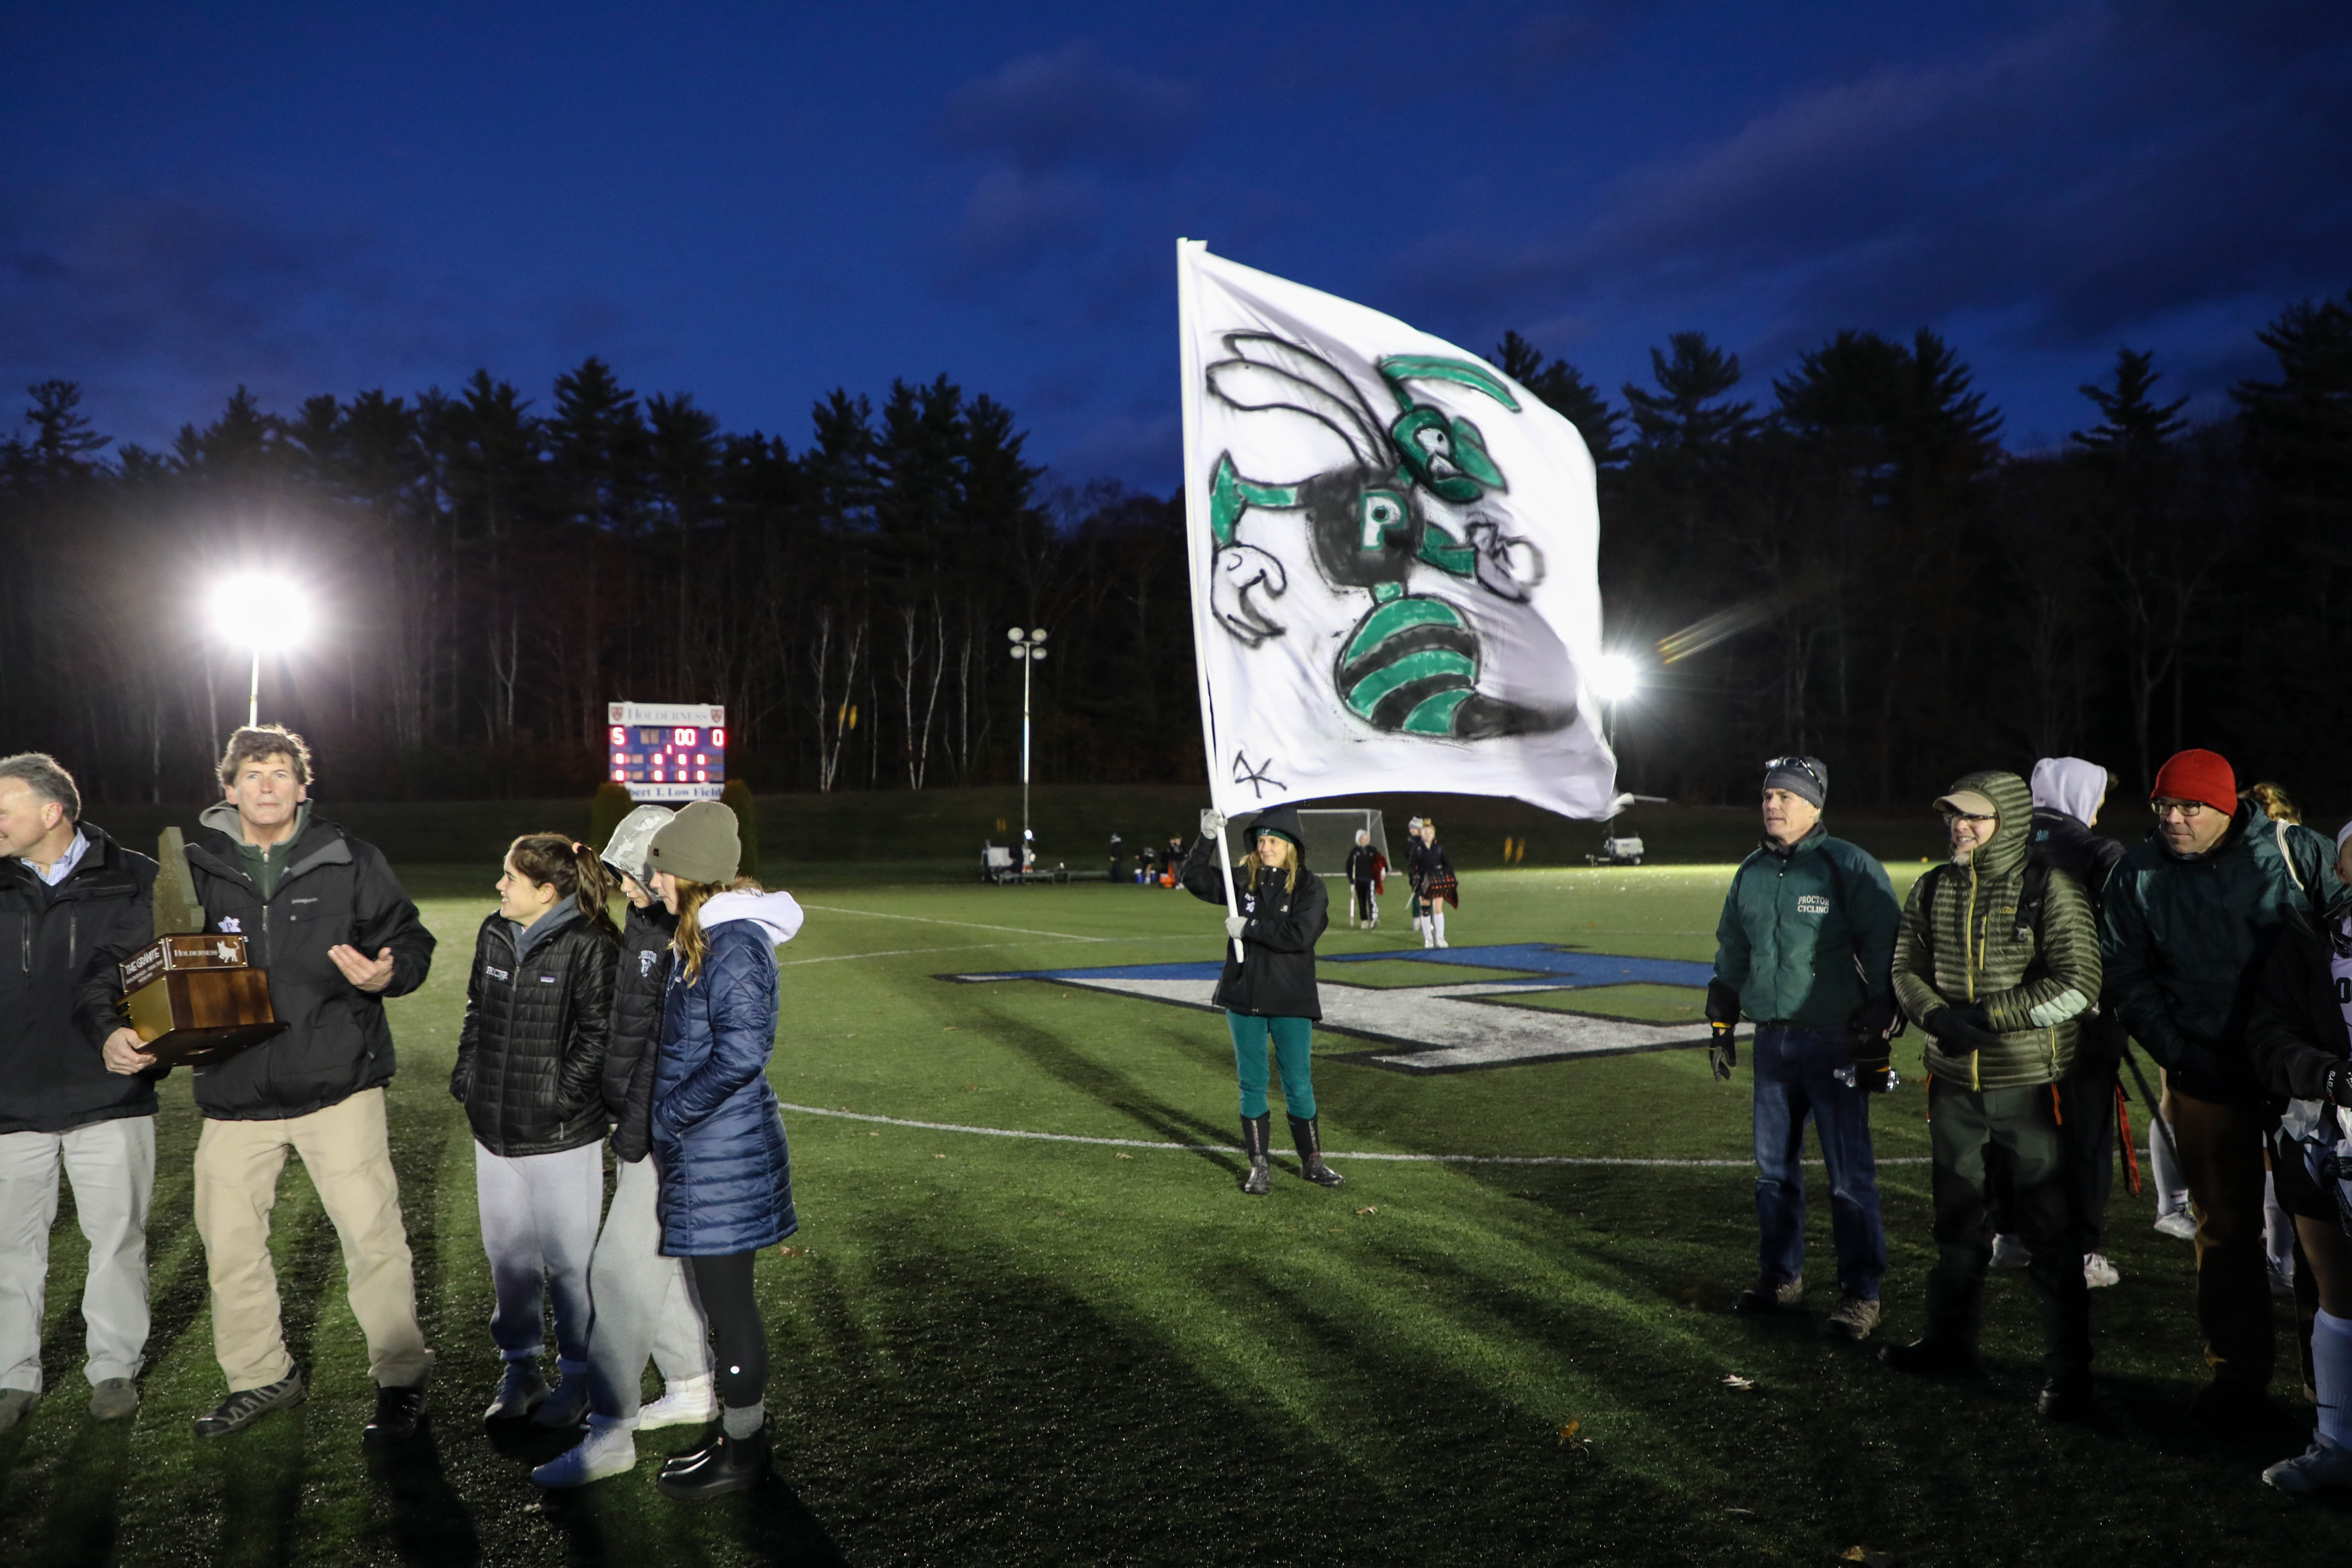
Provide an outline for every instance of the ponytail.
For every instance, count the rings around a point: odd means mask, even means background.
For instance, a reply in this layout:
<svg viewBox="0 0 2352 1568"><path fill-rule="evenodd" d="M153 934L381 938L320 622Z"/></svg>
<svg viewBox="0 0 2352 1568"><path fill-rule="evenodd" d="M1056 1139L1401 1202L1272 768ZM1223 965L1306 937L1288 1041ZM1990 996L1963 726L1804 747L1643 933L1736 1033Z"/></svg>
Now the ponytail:
<svg viewBox="0 0 2352 1568"><path fill-rule="evenodd" d="M571 899L584 917L617 941L621 935L605 906L615 887L595 849L563 834L536 832L515 839L509 855L516 870L535 884L554 886L560 897Z"/></svg>

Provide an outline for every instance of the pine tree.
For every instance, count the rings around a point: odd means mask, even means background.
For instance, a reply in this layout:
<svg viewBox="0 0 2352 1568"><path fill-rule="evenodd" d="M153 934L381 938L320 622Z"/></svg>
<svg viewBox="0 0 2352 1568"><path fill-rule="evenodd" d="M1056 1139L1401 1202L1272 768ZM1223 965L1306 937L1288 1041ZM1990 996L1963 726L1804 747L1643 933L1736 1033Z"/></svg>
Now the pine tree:
<svg viewBox="0 0 2352 1568"><path fill-rule="evenodd" d="M34 403L24 417L36 432L31 442L24 444L31 464L43 478L50 480L86 476L95 468L94 455L110 444L111 438L96 434L89 419L78 412L82 395L76 383L50 378L26 389Z"/></svg>
<svg viewBox="0 0 2352 1568"><path fill-rule="evenodd" d="M1515 331L1507 331L1496 351L1494 363L1576 426L1597 466L1607 466L1623 458L1616 438L1622 416L1612 409L1597 388L1566 361L1555 358L1547 364L1541 351Z"/></svg>
<svg viewBox="0 0 2352 1568"><path fill-rule="evenodd" d="M1654 394L1629 383L1622 387L1642 445L1690 452L1714 448L1747 434L1751 429L1753 404L1719 402L1739 383L1742 374L1738 358L1709 343L1702 331L1675 332L1670 336L1671 357L1654 348L1651 352L1654 376L1659 390Z"/></svg>
<svg viewBox="0 0 2352 1568"><path fill-rule="evenodd" d="M2145 458L2184 432L2188 424L2176 416L2188 401L2185 397L2159 406L2148 395L2161 375L2151 369L2152 353L2122 347L2117 350L2115 391L2086 383L2078 389L2097 406L2103 417L2099 426L2070 434L2070 442L2088 450L2126 458Z"/></svg>
<svg viewBox="0 0 2352 1568"><path fill-rule="evenodd" d="M2339 529L2352 521L2352 293L2343 301L2301 302L2288 309L2258 337L2277 358L2281 374L2276 382L2244 381L2231 389L2253 462L2282 510Z"/></svg>

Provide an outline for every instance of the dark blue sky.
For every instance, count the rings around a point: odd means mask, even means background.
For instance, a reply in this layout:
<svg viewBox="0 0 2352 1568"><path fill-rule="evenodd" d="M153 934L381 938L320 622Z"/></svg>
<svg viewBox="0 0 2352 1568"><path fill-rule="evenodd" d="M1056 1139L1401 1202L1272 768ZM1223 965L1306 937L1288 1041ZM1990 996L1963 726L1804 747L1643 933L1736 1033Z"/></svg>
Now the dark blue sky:
<svg viewBox="0 0 2352 1568"><path fill-rule="evenodd" d="M782 430L798 447L815 396L941 372L1012 404L1059 478L1172 485L1177 448L1172 239L1188 234L1240 260L1373 304L1483 353L1513 326L1615 391L1669 331L1697 326L1742 354L1752 393L1838 327L1942 330L1972 364L2020 449L2087 422L2076 384L2105 372L2118 343L2156 350L2168 389L2219 406L2219 388L2265 363L2252 333L2286 303L2352 286L2352 6L2231 3L2096 5L1222 5L133 6L14 3L0 56L0 388L54 375L79 381L103 429L154 445L245 384L283 411L310 393L450 385L484 365L546 404L551 376L593 352L641 392L690 390L730 427Z"/></svg>

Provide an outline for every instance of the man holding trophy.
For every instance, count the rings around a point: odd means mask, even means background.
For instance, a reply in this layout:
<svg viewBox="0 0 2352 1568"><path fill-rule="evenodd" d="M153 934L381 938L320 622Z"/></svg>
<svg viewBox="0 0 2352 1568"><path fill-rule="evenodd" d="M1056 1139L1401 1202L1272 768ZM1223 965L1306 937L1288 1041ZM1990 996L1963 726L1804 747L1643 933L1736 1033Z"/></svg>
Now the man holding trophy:
<svg viewBox="0 0 2352 1568"><path fill-rule="evenodd" d="M306 1397L303 1377L285 1348L268 1237L277 1185L289 1151L299 1154L337 1232L349 1273L348 1300L366 1337L379 1398L363 1436L370 1444L407 1439L416 1432L433 1358L418 1327L411 1257L388 1142L384 1089L395 1065L383 998L414 992L427 977L435 942L380 852L312 814L308 799L311 759L302 739L277 725L242 728L232 736L219 769L226 801L205 811L185 854L205 932L241 938L247 962L267 973L269 1003L281 1033L203 1066L194 1088L205 1121L195 1157L195 1220L205 1248L216 1353L228 1382L229 1398L194 1423L199 1436L225 1436ZM155 1059L119 1036L107 1047L108 1065L118 1072L139 1072Z"/></svg>

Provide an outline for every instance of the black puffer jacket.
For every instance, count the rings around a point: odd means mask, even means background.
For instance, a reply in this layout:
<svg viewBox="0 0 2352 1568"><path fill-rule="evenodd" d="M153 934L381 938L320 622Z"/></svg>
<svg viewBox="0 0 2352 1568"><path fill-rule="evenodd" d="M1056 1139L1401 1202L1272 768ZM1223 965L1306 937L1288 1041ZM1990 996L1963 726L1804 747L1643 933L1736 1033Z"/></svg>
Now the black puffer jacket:
<svg viewBox="0 0 2352 1568"><path fill-rule="evenodd" d="M208 931L246 935L249 963L267 971L275 1017L290 1025L289 1031L230 1058L194 1069L194 1098L207 1119L278 1120L308 1115L389 1080L395 1071L394 1051L383 1002L415 991L426 981L436 942L380 851L312 814L290 847L272 896L266 900L241 864L234 806L208 808L186 852ZM328 956L331 947L347 943L370 958L389 946L395 964L389 984L380 994L360 991Z"/></svg>
<svg viewBox="0 0 2352 1568"><path fill-rule="evenodd" d="M2289 912L2263 967L2249 1016L2245 1037L2245 1055L2263 1089L2274 1097L2273 1110L2288 1099L2325 1099L2327 1070L2352 1057L2352 1033L2347 1033L2331 963L2335 942L2352 947L2352 937L2339 919L2322 931L2299 910Z"/></svg>
<svg viewBox="0 0 2352 1568"><path fill-rule="evenodd" d="M1223 943L1224 967L1213 1001L1228 1011L1257 1016L1295 1016L1320 1020L1314 948L1328 924L1328 898L1320 879L1301 866L1295 872L1296 886L1287 888L1270 876L1253 890L1245 870L1235 872L1236 907L1249 920L1242 934L1245 960L1234 962L1230 942ZM1213 838L1203 837L1196 841L1183 864L1182 885L1203 901L1224 906L1224 885Z"/></svg>
<svg viewBox="0 0 2352 1568"><path fill-rule="evenodd" d="M101 830L86 824L79 829L89 847L62 884L51 889L18 857L0 858L0 1132L61 1132L106 1120L155 1114L153 1081L168 1068L129 1077L112 1074L104 1067L100 1046L122 1022L115 1005L121 992L117 964L152 941L152 891L157 862L119 846Z"/></svg>
<svg viewBox="0 0 2352 1568"><path fill-rule="evenodd" d="M641 910L631 906L624 930L602 1090L606 1113L614 1120L613 1146L615 1158L627 1163L644 1158L650 1151L650 1116L664 996L672 961L671 943L677 920L656 901Z"/></svg>
<svg viewBox="0 0 2352 1568"><path fill-rule="evenodd" d="M480 926L450 1092L465 1105L475 1137L490 1153L513 1158L564 1152L600 1141L608 1124L601 1092L619 949L610 933L567 902L542 917L541 924L559 922L551 931L533 928L526 953L519 959L512 923L494 910Z"/></svg>

